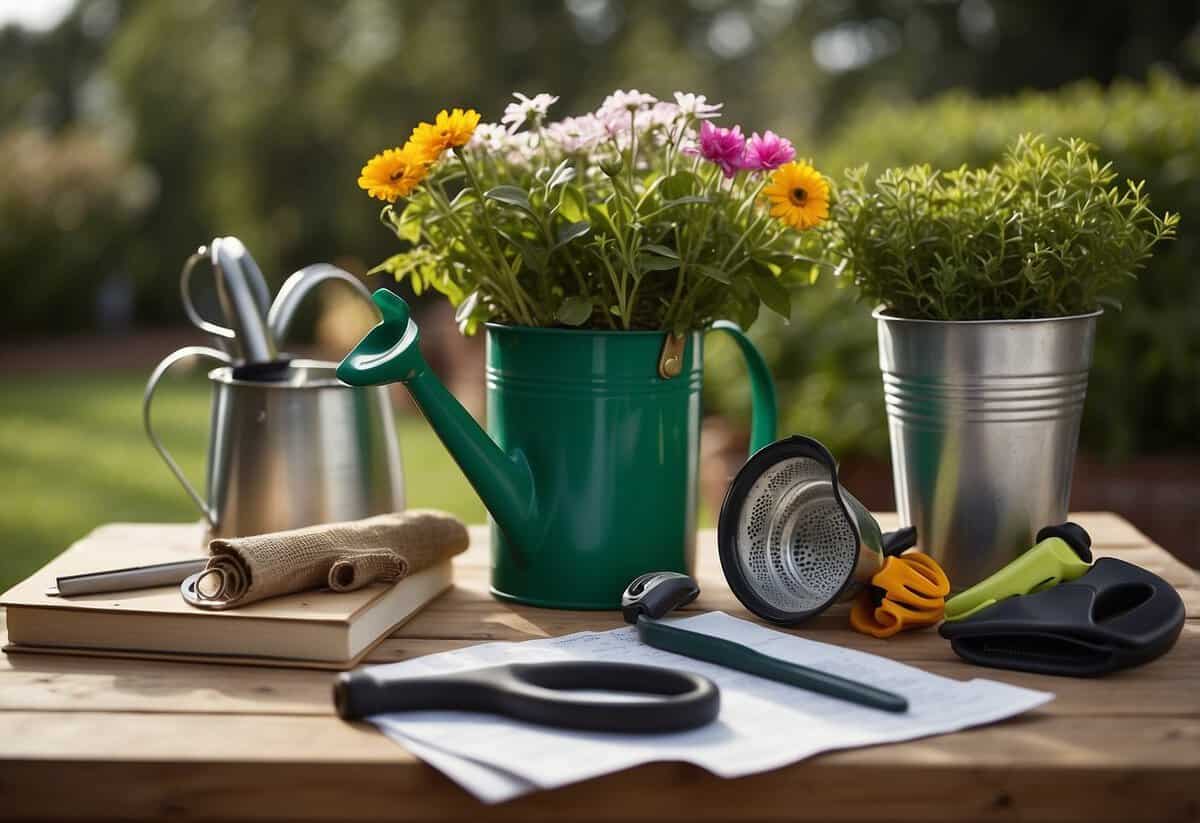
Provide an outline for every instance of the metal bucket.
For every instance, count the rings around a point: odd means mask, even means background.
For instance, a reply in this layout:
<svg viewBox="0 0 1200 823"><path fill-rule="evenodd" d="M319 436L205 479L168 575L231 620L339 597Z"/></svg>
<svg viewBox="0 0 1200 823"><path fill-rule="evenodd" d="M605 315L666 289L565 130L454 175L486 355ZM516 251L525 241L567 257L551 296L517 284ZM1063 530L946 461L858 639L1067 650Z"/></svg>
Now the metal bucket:
<svg viewBox="0 0 1200 823"><path fill-rule="evenodd" d="M903 523L917 527L919 545L941 563L956 590L972 585L1002 567L1032 545L1038 528L1067 520L1071 479L1092 354L1096 321L1102 312L1062 318L1024 320L946 321L909 320L887 315L881 310L875 313L889 427L896 500Z"/></svg>

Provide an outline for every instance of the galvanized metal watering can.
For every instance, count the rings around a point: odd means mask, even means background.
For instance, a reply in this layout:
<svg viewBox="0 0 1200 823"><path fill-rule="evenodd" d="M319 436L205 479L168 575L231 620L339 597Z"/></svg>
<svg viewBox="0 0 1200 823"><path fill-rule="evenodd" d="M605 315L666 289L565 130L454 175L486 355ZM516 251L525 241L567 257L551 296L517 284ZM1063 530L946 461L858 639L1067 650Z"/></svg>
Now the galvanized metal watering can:
<svg viewBox="0 0 1200 823"><path fill-rule="evenodd" d="M696 527L702 370L702 335L697 331L679 339L662 332L599 331L487 325L487 434L430 371L419 349L419 331L404 300L384 288L372 296L384 319L343 359L337 377L356 387L402 381L492 515L492 593L498 597L550 608L617 609L627 581L647 571L692 571ZM775 394L769 371L753 344L731 323L712 327L734 337L750 370L754 411L752 449L773 441L775 430Z"/></svg>
<svg viewBox="0 0 1200 823"><path fill-rule="evenodd" d="M353 275L331 265L317 264L297 271L284 284L271 303L266 283L248 251L235 237L215 238L189 259L180 278L184 306L193 323L211 336L218 347L188 346L169 354L153 371L143 397L143 423L150 441L207 521L209 537L235 537L290 529L326 522L351 520L404 509L404 483L390 397L384 388L356 389L336 380L333 363L293 359L277 351L277 343L285 339L296 309L315 287L330 280L342 280L369 301L371 295ZM205 491L195 489L162 443L152 425L152 401L160 380L175 363L196 358L212 359L220 366L211 371L212 405ZM211 260L226 326L203 319L190 297L191 274L197 262Z"/></svg>

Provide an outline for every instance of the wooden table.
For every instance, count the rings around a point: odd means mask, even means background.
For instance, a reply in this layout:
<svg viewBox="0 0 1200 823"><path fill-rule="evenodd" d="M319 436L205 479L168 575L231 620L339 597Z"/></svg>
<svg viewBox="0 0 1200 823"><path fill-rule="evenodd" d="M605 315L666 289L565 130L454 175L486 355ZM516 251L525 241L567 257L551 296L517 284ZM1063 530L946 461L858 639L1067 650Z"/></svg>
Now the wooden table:
<svg viewBox="0 0 1200 823"><path fill-rule="evenodd" d="M1093 534L1098 554L1118 556L1153 570L1178 587L1187 602L1189 621L1178 644L1168 656L1140 669L1090 681L974 668L959 661L935 631L924 631L881 642L849 631L844 607L819 617L799 634L894 657L937 673L962 679L983 676L1057 693L1058 698L1038 711L993 726L911 742L828 754L772 772L735 780L720 780L689 764L657 763L493 807L484 806L369 726L342 724L332 713L327 672L26 655L0 656L0 818L339 820L361 819L634 820L1083 820L1196 819L1200 814L1200 587L1197 576L1122 519L1110 514L1080 514L1077 519ZM617 613L573 613L509 606L487 596L486 534L480 529L457 567L457 586L375 650L372 662L393 661L489 640L518 640L619 626ZM749 618L722 580L711 531L702 534L699 573L704 591L694 610L718 609Z"/></svg>

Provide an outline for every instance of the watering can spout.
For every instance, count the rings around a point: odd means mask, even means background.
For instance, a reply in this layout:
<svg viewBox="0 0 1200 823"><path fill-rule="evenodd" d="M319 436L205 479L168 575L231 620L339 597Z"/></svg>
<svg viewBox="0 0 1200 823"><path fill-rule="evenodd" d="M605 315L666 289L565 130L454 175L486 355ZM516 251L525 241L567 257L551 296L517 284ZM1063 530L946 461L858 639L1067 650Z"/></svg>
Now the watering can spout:
<svg viewBox="0 0 1200 823"><path fill-rule="evenodd" d="M533 535L537 522L533 479L523 453L506 454L484 431L430 370L420 351L418 329L404 300L387 289L379 289L371 296L383 318L339 364L336 373L339 380L355 387L400 382L404 384L436 433L478 494L500 528L514 545L536 545Z"/></svg>

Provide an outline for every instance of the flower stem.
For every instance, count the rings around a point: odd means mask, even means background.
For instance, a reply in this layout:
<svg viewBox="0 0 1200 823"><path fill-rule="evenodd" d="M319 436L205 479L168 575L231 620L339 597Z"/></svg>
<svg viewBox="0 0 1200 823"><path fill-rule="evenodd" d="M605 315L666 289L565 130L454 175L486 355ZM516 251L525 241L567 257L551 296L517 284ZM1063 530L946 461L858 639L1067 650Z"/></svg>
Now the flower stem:
<svg viewBox="0 0 1200 823"><path fill-rule="evenodd" d="M524 315L525 324L531 326L541 325L535 320L533 311L529 307L528 298L519 282L516 273L507 266L506 259L497 240L497 231L492 222L484 193L474 172L460 148L454 148L454 153L465 171L467 180L476 193L481 217L489 244L495 257L508 271L515 295Z"/></svg>
<svg viewBox="0 0 1200 823"><path fill-rule="evenodd" d="M750 223L722 261L720 267L722 272L749 237L759 229L763 223L765 215L760 214Z"/></svg>
<svg viewBox="0 0 1200 823"><path fill-rule="evenodd" d="M473 235L455 214L440 186L430 184L426 187L431 199L455 230L465 246L471 251L475 258L492 271L498 296L503 296L508 304L505 310L520 323L523 310L520 300L520 295L516 293L506 295L505 278L499 268L496 260L487 252L476 244ZM502 256L499 263L503 263Z"/></svg>

